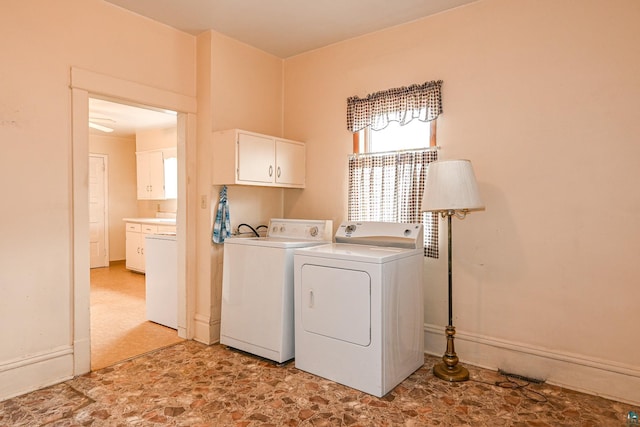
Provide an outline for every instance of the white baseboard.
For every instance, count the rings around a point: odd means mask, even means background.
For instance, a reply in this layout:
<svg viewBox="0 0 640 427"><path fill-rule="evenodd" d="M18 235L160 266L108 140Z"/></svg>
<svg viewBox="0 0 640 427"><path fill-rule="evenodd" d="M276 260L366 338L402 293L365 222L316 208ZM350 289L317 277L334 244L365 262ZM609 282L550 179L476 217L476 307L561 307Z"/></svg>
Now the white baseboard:
<svg viewBox="0 0 640 427"><path fill-rule="evenodd" d="M503 371L542 380L550 384L635 405L640 405L640 366L631 366L609 361L509 341L456 330L455 341L455 350L461 362L488 369ZM445 326L425 324L425 353L441 357L446 349Z"/></svg>
<svg viewBox="0 0 640 427"><path fill-rule="evenodd" d="M82 375L91 371L91 348L89 339L83 339L74 341L74 376Z"/></svg>
<svg viewBox="0 0 640 427"><path fill-rule="evenodd" d="M74 370L73 355L73 348L69 346L65 346L23 358L0 362L0 401L4 400L35 390L65 381L72 378Z"/></svg>
<svg viewBox="0 0 640 427"><path fill-rule="evenodd" d="M195 316L195 329L194 340L209 345L219 342L220 334L220 319L213 320L208 316L197 314Z"/></svg>

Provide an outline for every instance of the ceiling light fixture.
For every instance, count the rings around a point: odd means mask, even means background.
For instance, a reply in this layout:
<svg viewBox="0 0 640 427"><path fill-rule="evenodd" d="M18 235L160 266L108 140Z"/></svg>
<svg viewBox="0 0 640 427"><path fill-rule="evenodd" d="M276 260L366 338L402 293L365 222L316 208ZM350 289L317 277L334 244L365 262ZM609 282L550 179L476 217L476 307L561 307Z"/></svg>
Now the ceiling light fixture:
<svg viewBox="0 0 640 427"><path fill-rule="evenodd" d="M89 127L95 129L99 130L103 132L109 133L114 131L114 129L101 125L89 121L88 123Z"/></svg>

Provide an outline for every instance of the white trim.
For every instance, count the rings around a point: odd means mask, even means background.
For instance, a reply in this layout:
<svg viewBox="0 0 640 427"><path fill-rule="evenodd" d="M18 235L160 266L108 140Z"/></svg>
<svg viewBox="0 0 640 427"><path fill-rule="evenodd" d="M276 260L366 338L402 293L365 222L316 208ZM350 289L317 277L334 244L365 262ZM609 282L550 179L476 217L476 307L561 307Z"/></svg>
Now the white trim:
<svg viewBox="0 0 640 427"><path fill-rule="evenodd" d="M548 383L578 391L636 405L640 404L640 366L633 366L610 361L531 345L463 331L456 330L455 339L456 352L461 362L492 370L500 370L542 380ZM425 324L425 353L441 357L446 348L445 326Z"/></svg>
<svg viewBox="0 0 640 427"><path fill-rule="evenodd" d="M93 95L102 96L109 99L127 100L135 104L142 102L145 106L149 106L187 113L194 113L197 111L196 102L196 98L145 85L74 67L71 67L71 87L77 89L85 90Z"/></svg>
<svg viewBox="0 0 640 427"><path fill-rule="evenodd" d="M0 400L8 399L35 390L67 380L71 378L70 372L72 372L73 358L73 348L70 346L62 346L49 351L36 354L26 357L5 362L0 365Z"/></svg>
<svg viewBox="0 0 640 427"><path fill-rule="evenodd" d="M178 267L178 292L178 336L182 338L193 339L195 334L196 286L196 270L195 261L188 262L188 259L195 260L196 232L196 208L188 208L192 206L197 206L195 171L189 172L187 165L192 165L196 163L196 114L179 112L177 116L177 134L178 180L178 195L177 216L181 220L177 223Z"/></svg>
<svg viewBox="0 0 640 427"><path fill-rule="evenodd" d="M187 259L194 259L196 221L192 222L189 204L195 205L196 195L195 179L190 176L186 165L194 163L196 147L195 122L196 98L85 70L71 67L72 116L72 148L71 152L72 174L72 243L71 254L73 319L71 332L74 345L73 374L79 375L90 371L89 273L88 244L88 190L87 186L88 168L88 97L97 95L108 99L156 108L173 110L178 113L179 130L178 141L178 172L183 181L179 185L178 210L178 283L179 301L188 305L179 312L179 337L193 339L196 285L193 279L195 267Z"/></svg>
<svg viewBox="0 0 640 427"><path fill-rule="evenodd" d="M28 365L38 363L63 356L72 354L74 349L70 346L62 346L52 350L36 354L22 358L19 358L3 362L0 366L0 373L7 371L21 368Z"/></svg>
<svg viewBox="0 0 640 427"><path fill-rule="evenodd" d="M71 237L70 258L72 262L70 266L71 272L70 292L72 312L72 320L70 333L71 337L70 341L74 343L73 374L78 375L90 372L90 286L89 233L88 168L89 144L88 120L89 112L88 92L80 89L72 88L72 131L71 154L72 175L70 192L72 196L70 199L72 216L71 221Z"/></svg>
<svg viewBox="0 0 640 427"><path fill-rule="evenodd" d="M194 340L209 345L219 342L220 338L220 319L212 320L210 316L199 314L195 314L195 333Z"/></svg>

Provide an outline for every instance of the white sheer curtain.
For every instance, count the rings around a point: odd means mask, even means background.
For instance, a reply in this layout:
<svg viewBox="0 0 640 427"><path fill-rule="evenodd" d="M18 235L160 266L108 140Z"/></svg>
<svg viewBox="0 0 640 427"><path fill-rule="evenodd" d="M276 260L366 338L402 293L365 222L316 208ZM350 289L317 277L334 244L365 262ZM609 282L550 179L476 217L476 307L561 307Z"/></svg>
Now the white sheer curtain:
<svg viewBox="0 0 640 427"><path fill-rule="evenodd" d="M437 159L437 149L430 149L381 154L361 154L351 156L349 160L348 207L348 221L375 221L413 223L423 223L425 230L425 256L438 258L438 223L436 214L421 212L421 203L429 163Z"/></svg>

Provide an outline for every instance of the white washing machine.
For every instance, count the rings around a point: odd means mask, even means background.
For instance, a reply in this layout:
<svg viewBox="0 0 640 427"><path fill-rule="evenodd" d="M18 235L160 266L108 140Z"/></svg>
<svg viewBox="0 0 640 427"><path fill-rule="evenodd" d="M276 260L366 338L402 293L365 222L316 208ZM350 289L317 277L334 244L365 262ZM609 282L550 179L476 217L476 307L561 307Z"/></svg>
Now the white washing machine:
<svg viewBox="0 0 640 427"><path fill-rule="evenodd" d="M294 358L293 269L294 249L330 243L333 229L332 220L271 219L266 237L226 239L224 243L221 325L220 343L253 354L281 363Z"/></svg>
<svg viewBox="0 0 640 427"><path fill-rule="evenodd" d="M421 224L409 224L366 222L347 222L340 225L335 237L335 243L296 250L294 257L295 330L295 366L300 369L376 396L380 398L424 364L423 301L423 228Z"/></svg>

